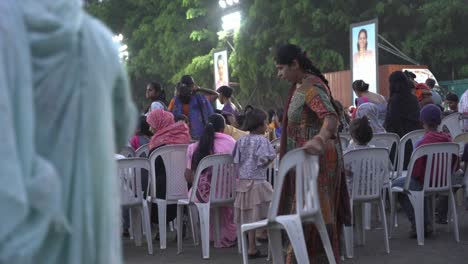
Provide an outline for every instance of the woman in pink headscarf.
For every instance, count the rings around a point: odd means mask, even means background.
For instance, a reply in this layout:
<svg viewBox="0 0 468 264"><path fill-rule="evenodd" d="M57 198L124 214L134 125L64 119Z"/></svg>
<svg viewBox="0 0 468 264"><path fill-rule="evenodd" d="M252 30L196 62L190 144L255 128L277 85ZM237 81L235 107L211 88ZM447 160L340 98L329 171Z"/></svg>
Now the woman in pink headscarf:
<svg viewBox="0 0 468 264"><path fill-rule="evenodd" d="M189 127L183 122L175 122L173 114L170 112L165 111L161 109L155 109L148 114L147 121L151 129L154 134L150 141L149 146L150 153L162 146L174 144L188 144L190 140ZM161 157L157 157L155 161L156 184L157 188L156 193L156 198L160 198L165 199L166 193L166 171L164 163ZM176 205L167 205L167 222L174 220L176 216ZM157 212L157 208L153 208L151 217L153 222L158 222Z"/></svg>

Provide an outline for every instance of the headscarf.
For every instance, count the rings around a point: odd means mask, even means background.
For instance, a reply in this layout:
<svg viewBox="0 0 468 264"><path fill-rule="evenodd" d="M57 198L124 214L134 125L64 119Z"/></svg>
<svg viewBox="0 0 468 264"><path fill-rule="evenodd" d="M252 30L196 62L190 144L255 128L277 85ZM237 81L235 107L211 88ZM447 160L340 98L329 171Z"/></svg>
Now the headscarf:
<svg viewBox="0 0 468 264"><path fill-rule="evenodd" d="M430 89L426 84L422 83L418 83L415 88L416 88L416 94L415 94L418 99L419 102L423 101L426 98L431 98L432 96L431 90Z"/></svg>
<svg viewBox="0 0 468 264"><path fill-rule="evenodd" d="M357 118L361 118L365 115L369 121L371 128L372 126L373 133L385 133L385 129L380 125L378 117L379 114L378 109L374 103L362 103L358 108L356 112L356 116Z"/></svg>
<svg viewBox="0 0 468 264"><path fill-rule="evenodd" d="M187 125L183 122L175 122L173 114L170 112L165 111L161 109L156 109L149 113L147 117L147 122L155 132L149 144L149 149L151 150L156 148L162 145L179 144L185 144L189 143L190 139L189 130Z"/></svg>

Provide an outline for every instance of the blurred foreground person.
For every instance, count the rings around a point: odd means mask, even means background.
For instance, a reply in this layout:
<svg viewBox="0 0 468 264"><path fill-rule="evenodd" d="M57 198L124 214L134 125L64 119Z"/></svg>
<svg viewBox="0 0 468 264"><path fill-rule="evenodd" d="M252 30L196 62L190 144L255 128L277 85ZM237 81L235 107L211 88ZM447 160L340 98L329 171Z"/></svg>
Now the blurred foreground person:
<svg viewBox="0 0 468 264"><path fill-rule="evenodd" d="M119 226L120 216L117 181L114 154L119 147L124 146L134 127L133 117L137 118L135 109L131 101L125 72L119 61L117 46L112 42L112 33L99 22L82 10L82 0L25 0L19 1L5 0L0 2L0 79L0 157L0 208L2 212L0 228L0 263L89 263L122 263Z"/></svg>

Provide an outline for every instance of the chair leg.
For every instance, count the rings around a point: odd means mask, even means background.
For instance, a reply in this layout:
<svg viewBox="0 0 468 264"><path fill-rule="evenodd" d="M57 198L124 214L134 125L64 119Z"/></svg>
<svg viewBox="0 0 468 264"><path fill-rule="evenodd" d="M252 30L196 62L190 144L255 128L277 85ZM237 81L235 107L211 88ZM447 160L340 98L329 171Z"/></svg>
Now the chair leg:
<svg viewBox="0 0 468 264"><path fill-rule="evenodd" d="M449 208L451 208L451 216L453 219L453 229L456 242L458 242L460 241L459 237L458 218L457 214L455 201L454 196L452 192L450 192L449 195Z"/></svg>
<svg viewBox="0 0 468 264"><path fill-rule="evenodd" d="M146 200L143 200L142 213L146 239L148 248L148 252L151 256L153 253L152 234L151 230L150 217L149 213L148 204Z"/></svg>
<svg viewBox="0 0 468 264"><path fill-rule="evenodd" d="M420 191L410 191L410 193L408 197L414 209L414 213L415 221L417 236L418 245L423 246L424 244L424 193Z"/></svg>
<svg viewBox="0 0 468 264"><path fill-rule="evenodd" d="M136 246L141 246L142 244L142 221L141 210L138 208L131 208L132 226L133 230L132 231L133 233Z"/></svg>
<svg viewBox="0 0 468 264"><path fill-rule="evenodd" d="M315 224L317 228L321 238L328 260L330 264L335 264L336 262L331 244L328 233L321 214L318 214Z"/></svg>
<svg viewBox="0 0 468 264"><path fill-rule="evenodd" d="M289 219L286 221L282 221L281 223L286 231L288 236L296 258L297 263L310 263L307 249L305 241L303 228L301 219L299 217L295 217L295 219Z"/></svg>
<svg viewBox="0 0 468 264"><path fill-rule="evenodd" d="M248 263L248 248L247 243L248 237L247 239L248 231L244 231L246 232L242 232L240 237L241 239L242 249L242 253L243 263L246 264Z"/></svg>
<svg viewBox="0 0 468 264"><path fill-rule="evenodd" d="M269 245L272 255L272 257L273 263L278 264L284 264L283 248L282 241L281 230L279 229L267 229L269 240Z"/></svg>
<svg viewBox="0 0 468 264"><path fill-rule="evenodd" d="M385 209L385 205L383 200L381 198L380 201L380 210L382 217L382 221L383 225L385 242L385 246L387 254L391 253L390 252L389 242L388 231L386 214Z"/></svg>
<svg viewBox="0 0 468 264"><path fill-rule="evenodd" d="M183 238L182 227L183 223L182 219L183 215L183 211L184 205L177 205L177 220L176 218L177 224L177 254L183 253L182 252L182 248Z"/></svg>
<svg viewBox="0 0 468 264"><path fill-rule="evenodd" d="M129 236L132 241L134 238L133 226L132 221L132 212L131 208L127 208L129 209L125 209L123 210L128 210L129 214Z"/></svg>
<svg viewBox="0 0 468 264"><path fill-rule="evenodd" d="M210 241L210 217L209 213L210 209L209 204L196 203L195 205L197 206L199 216L200 224L200 228L202 247L202 253L203 259L209 259Z"/></svg>
<svg viewBox="0 0 468 264"><path fill-rule="evenodd" d="M364 230L371 230L371 212L372 204L370 203L364 203L364 213L363 211L364 219Z"/></svg>
<svg viewBox="0 0 468 264"><path fill-rule="evenodd" d="M349 258L353 258L354 252L354 241L353 226L343 226L344 233L345 245L346 257Z"/></svg>
<svg viewBox="0 0 468 264"><path fill-rule="evenodd" d="M167 211L167 203L163 200L157 200L158 220L159 231L160 243L160 249L166 249L167 225L167 219L166 215Z"/></svg>
<svg viewBox="0 0 468 264"><path fill-rule="evenodd" d="M187 209L188 211L192 234L193 242L195 246L199 245L199 240L198 233L199 235L198 228L198 224L197 226L198 220L197 222L198 217L198 213L196 207L192 205L189 205Z"/></svg>
<svg viewBox="0 0 468 264"><path fill-rule="evenodd" d="M435 219L436 202L436 198L435 194L431 194L433 195L430 195L431 204L432 204L431 208L429 208L430 210L431 215L432 213L433 228L433 232L436 233L436 227L437 229L435 222L436 217Z"/></svg>
<svg viewBox="0 0 468 264"><path fill-rule="evenodd" d="M239 223L237 226L237 231L236 229L237 235L237 237L240 238L241 236L241 226ZM241 254L242 254L242 246L239 240L239 238L237 242L238 246L238 253Z"/></svg>

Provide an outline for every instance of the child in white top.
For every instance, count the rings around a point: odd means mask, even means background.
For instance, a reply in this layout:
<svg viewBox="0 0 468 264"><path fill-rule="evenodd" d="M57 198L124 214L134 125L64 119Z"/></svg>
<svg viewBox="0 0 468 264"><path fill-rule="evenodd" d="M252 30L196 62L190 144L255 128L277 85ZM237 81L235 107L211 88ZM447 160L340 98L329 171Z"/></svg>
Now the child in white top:
<svg viewBox="0 0 468 264"><path fill-rule="evenodd" d="M234 162L238 164L239 172L239 179L236 191L236 198L234 204L234 222L237 224L251 223L266 218L272 197L273 190L271 184L266 180L267 166L276 158L276 153L272 145L264 135L268 127L267 120L267 114L263 111L259 109L253 109L246 113L244 124L244 130L250 131L250 134L242 137L237 141L233 152ZM255 231L248 232L248 252L249 258L255 258L264 257L256 247L255 236Z"/></svg>

